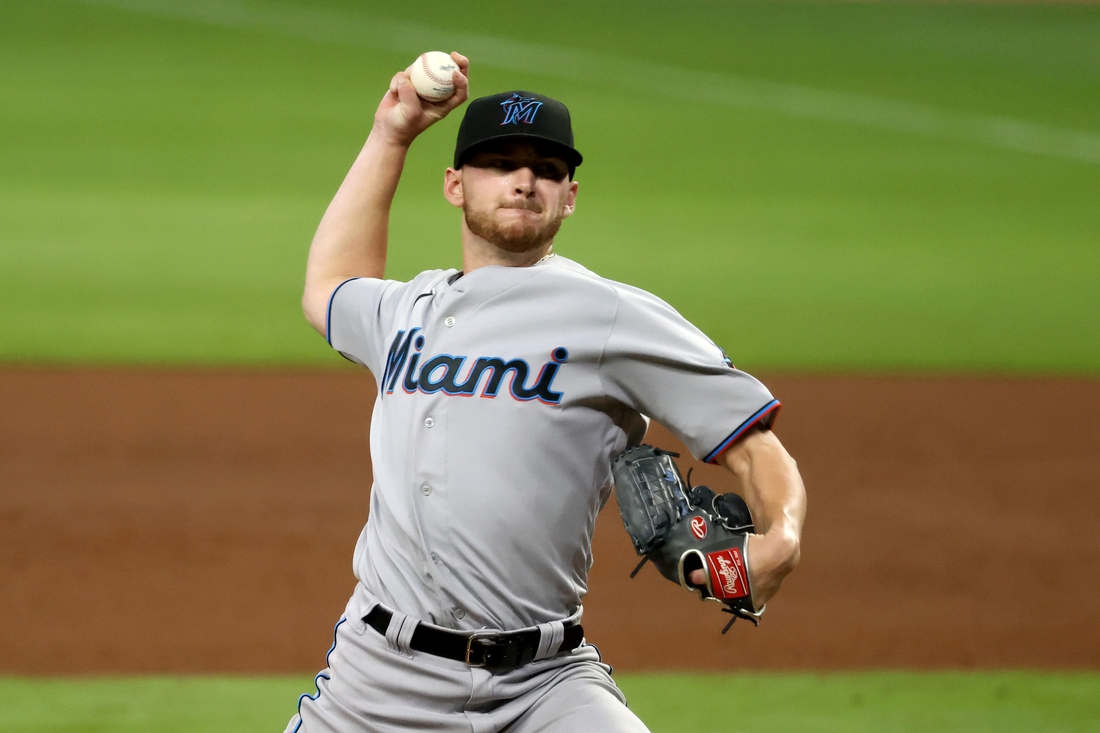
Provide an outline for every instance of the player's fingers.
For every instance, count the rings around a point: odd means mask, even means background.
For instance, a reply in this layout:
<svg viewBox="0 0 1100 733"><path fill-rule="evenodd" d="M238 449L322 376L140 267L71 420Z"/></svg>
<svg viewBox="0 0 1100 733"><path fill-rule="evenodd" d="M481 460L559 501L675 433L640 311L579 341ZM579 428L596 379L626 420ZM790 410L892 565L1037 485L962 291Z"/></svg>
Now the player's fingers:
<svg viewBox="0 0 1100 733"><path fill-rule="evenodd" d="M451 52L450 56L458 65L460 71L464 74L468 74L469 62L467 57L458 52Z"/></svg>
<svg viewBox="0 0 1100 733"><path fill-rule="evenodd" d="M402 79L408 80L408 71L404 72L397 72L392 78L389 87L389 91L396 94L398 86Z"/></svg>
<svg viewBox="0 0 1100 733"><path fill-rule="evenodd" d="M454 71L452 78L455 90L451 97L446 100L446 104L448 111L452 110L462 104L468 98L469 88L469 83L467 77L460 71Z"/></svg>
<svg viewBox="0 0 1100 733"><path fill-rule="evenodd" d="M693 585L702 586L706 586L706 575L702 569L697 569L689 572L689 583Z"/></svg>
<svg viewBox="0 0 1100 733"><path fill-rule="evenodd" d="M403 72L397 76L401 77L398 82L396 90L401 103L413 110L419 111L421 108L419 98L407 74Z"/></svg>

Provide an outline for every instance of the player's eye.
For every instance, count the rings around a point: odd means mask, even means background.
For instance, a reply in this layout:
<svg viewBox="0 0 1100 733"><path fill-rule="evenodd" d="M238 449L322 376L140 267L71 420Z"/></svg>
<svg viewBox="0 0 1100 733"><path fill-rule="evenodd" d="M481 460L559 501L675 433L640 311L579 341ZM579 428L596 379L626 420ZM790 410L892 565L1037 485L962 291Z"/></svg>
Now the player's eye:
<svg viewBox="0 0 1100 733"><path fill-rule="evenodd" d="M534 166L534 172L537 177L560 182L566 177L567 172L557 165L549 162L547 163L541 163Z"/></svg>

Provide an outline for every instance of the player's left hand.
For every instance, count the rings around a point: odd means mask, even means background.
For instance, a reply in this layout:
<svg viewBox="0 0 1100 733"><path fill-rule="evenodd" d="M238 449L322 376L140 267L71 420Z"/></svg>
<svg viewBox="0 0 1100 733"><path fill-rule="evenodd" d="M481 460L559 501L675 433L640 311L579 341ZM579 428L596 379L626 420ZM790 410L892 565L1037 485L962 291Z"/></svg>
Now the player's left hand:
<svg viewBox="0 0 1100 733"><path fill-rule="evenodd" d="M756 605L747 565L749 540L756 537L752 517L743 499L735 493L717 494L706 486L685 484L673 459L676 454L645 445L628 447L612 461L612 472L621 516L637 553L651 562L665 578L720 603L733 616L725 630L739 617L758 624L764 604Z"/></svg>
<svg viewBox="0 0 1100 733"><path fill-rule="evenodd" d="M749 534L747 542L747 566L752 592L752 602L755 609L759 611L777 591L786 573L778 572L784 567L785 559L790 553L778 547L780 543L778 537L756 534ZM706 574L701 568L689 573L689 583L701 587L706 585Z"/></svg>

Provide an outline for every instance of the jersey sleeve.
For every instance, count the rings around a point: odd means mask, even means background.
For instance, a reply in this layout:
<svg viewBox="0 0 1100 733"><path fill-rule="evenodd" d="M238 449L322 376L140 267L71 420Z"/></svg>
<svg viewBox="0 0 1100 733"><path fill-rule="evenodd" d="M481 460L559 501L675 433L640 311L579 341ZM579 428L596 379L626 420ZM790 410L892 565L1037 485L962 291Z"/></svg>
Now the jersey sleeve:
<svg viewBox="0 0 1100 733"><path fill-rule="evenodd" d="M386 308L400 282L370 278L352 278L339 285L330 296L326 320L326 339L335 350L349 360L367 367L373 373L378 374L378 366L382 361L382 338L385 328Z"/></svg>
<svg viewBox="0 0 1100 733"><path fill-rule="evenodd" d="M781 404L762 383L750 375L735 368L720 348L670 306L654 296L642 291L622 291L601 361L600 377L605 393L663 424L686 445L695 457L712 463L753 426L771 427Z"/></svg>

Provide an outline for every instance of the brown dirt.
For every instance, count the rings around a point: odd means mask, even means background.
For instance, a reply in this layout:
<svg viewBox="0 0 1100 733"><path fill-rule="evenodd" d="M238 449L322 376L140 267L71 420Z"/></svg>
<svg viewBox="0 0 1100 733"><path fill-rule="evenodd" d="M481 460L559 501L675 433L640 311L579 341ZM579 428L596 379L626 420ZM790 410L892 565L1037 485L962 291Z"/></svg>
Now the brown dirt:
<svg viewBox="0 0 1100 733"><path fill-rule="evenodd" d="M374 383L364 374L8 370L0 377L0 673L181 672L298 672L318 669L351 586L350 552L367 511L370 464L366 438ZM802 563L756 630L739 622L726 638L717 634L726 616L645 570L635 581L626 579L635 559L613 505L601 517L585 623L589 637L619 669L671 668L1100 667L1100 381L1066 379L840 378L776 376L766 380L785 404L777 432L799 461L811 496ZM734 489L721 469L703 468L696 480ZM674 445L662 431L656 442Z"/></svg>

